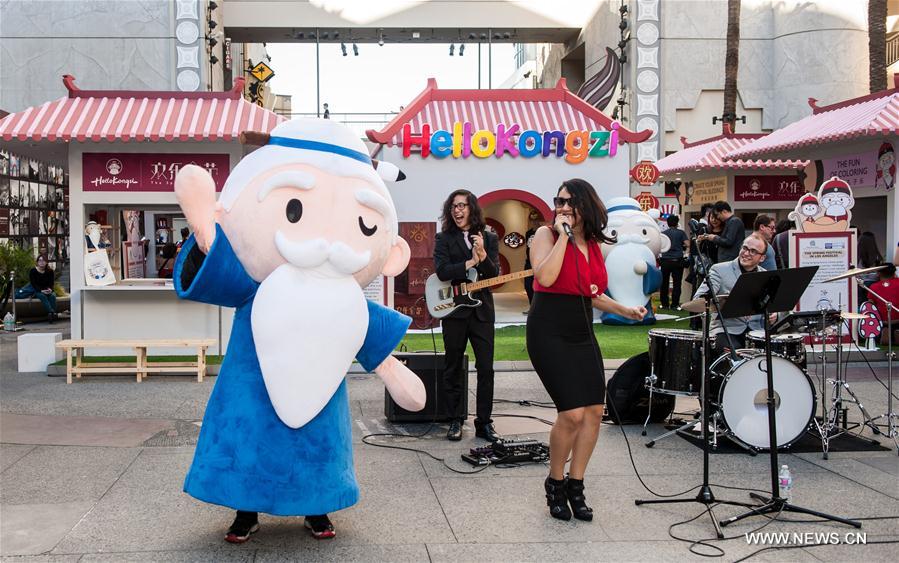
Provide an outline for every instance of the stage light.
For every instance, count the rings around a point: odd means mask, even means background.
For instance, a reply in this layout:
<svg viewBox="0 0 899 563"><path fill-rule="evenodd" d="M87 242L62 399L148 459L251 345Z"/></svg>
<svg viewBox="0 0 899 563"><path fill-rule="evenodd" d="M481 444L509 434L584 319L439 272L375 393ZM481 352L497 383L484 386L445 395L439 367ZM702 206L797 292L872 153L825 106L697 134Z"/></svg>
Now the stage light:
<svg viewBox="0 0 899 563"><path fill-rule="evenodd" d="M382 47L384 46L383 30L379 30L379 38L378 45Z"/></svg>
<svg viewBox="0 0 899 563"><path fill-rule="evenodd" d="M353 46L354 57L359 55L359 50L358 46L354 41Z"/></svg>
<svg viewBox="0 0 899 563"><path fill-rule="evenodd" d="M217 39L213 37L208 37L208 44L210 48L214 48L218 43Z"/></svg>
<svg viewBox="0 0 899 563"><path fill-rule="evenodd" d="M461 43L459 47L459 55L460 57L465 55L464 54L465 44L463 43Z"/></svg>
<svg viewBox="0 0 899 563"><path fill-rule="evenodd" d="M504 32L503 34L503 38L506 39L510 39L511 35L509 32Z"/></svg>
<svg viewBox="0 0 899 563"><path fill-rule="evenodd" d="M218 4L214 1L210 1L208 4L209 11L210 10L214 10L218 8Z"/></svg>
<svg viewBox="0 0 899 563"><path fill-rule="evenodd" d="M341 45L342 56L346 57L347 55L347 49L345 43L342 42Z"/></svg>
<svg viewBox="0 0 899 563"><path fill-rule="evenodd" d="M211 55L209 59L210 63L213 65L217 64L219 61L219 60L215 55Z"/></svg>
<svg viewBox="0 0 899 563"><path fill-rule="evenodd" d="M454 56L454 44L451 43L449 49L449 56Z"/></svg>
<svg viewBox="0 0 899 563"><path fill-rule="evenodd" d="M211 30L216 28L218 24L213 20L211 19L207 21L208 27Z"/></svg>
<svg viewBox="0 0 899 563"><path fill-rule="evenodd" d="M469 33L468 35L468 39L471 40L473 40L477 38L476 34L474 33Z"/></svg>

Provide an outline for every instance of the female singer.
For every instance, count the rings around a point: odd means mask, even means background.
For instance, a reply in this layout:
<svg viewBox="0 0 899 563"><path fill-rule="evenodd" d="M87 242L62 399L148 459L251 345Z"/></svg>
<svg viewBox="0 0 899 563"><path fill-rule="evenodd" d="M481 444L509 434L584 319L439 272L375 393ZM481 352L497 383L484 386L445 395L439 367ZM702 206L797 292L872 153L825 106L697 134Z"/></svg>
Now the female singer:
<svg viewBox="0 0 899 563"><path fill-rule="evenodd" d="M601 243L615 241L603 233L608 221L607 211L590 184L582 179L573 179L563 183L554 199L555 220L552 228L544 226L537 230L531 248L531 259L534 266L534 298L527 322L527 349L534 367L559 413L550 435L550 473L545 482L546 498L552 517L568 521L572 515L581 520L592 521L593 511L585 502L583 477L597 440L605 403L605 377L601 353L593 332L592 307L637 320L646 315L645 307L625 307L604 294L607 284L607 275L600 247ZM569 455L571 459L568 476L563 473Z"/></svg>

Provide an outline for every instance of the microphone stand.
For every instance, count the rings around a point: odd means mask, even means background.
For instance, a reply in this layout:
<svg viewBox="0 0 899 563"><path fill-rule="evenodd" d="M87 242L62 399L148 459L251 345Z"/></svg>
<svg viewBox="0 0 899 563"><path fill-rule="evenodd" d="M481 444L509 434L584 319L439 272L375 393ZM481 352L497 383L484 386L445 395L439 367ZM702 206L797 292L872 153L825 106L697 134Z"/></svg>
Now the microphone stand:
<svg viewBox="0 0 899 563"><path fill-rule="evenodd" d="M702 429L703 457L703 481L695 498L635 500L635 505L652 504L667 504L693 502L697 502L703 505L713 524L716 534L719 539L724 537L720 524L713 511L713 504L725 504L752 508L756 505L742 502L716 499L709 482L709 467L710 463L709 440L709 422L708 417L710 408L709 385L710 378L708 357L709 353L710 309L710 304L714 304L718 318L722 321L720 304L710 283L708 259L696 244L695 235L691 237L692 248L696 248L703 270L706 274L705 282L709 289L705 296L705 313L703 321L702 371L703 375L701 388L702 404L702 415L701 419ZM732 357L737 358L734 345L730 335L725 330L730 348Z"/></svg>

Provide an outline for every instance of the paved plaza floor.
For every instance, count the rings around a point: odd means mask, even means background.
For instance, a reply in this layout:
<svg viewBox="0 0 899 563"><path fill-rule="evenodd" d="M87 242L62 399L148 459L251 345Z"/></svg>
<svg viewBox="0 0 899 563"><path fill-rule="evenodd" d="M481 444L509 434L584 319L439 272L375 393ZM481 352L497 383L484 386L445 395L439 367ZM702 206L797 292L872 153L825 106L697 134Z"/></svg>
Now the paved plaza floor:
<svg viewBox="0 0 899 563"><path fill-rule="evenodd" d="M222 537L234 514L229 509L200 503L182 492L183 478L190 464L204 408L216 378L199 383L189 377L157 376L139 384L129 377L96 376L66 386L64 378L16 371L15 335L0 333L0 555L3 561L280 561L303 560L364 561L674 561L707 560L689 552L690 543L671 539L669 526L699 516L671 533L694 541L715 535L699 504L635 506L634 499L651 497L635 475L620 427L604 424L586 479L588 499L597 513L593 523L555 521L548 516L541 485L549 469L542 465L487 469L471 476L454 472L473 469L458 457L468 448L485 443L475 438L469 420L462 443L444 441L445 426L437 426L426 437L374 438L377 442L421 449L445 460L445 464L421 453L378 448L361 443L363 435L381 432L418 432L426 426L393 427L385 420L383 386L375 376L349 375L355 463L362 496L357 506L331 515L339 533L333 541L314 541L302 527L302 519L261 516L261 531L243 546L226 544ZM779 456L795 473L795 500L799 505L847 517L899 516L899 457L891 441L881 438L888 451L832 453L826 461L819 452ZM770 545L783 545L784 538L749 546L745 534L768 523L763 532L786 532L790 543L805 542L802 547L756 553L751 561L897 561L899 544L878 542L899 541L899 519L863 520L867 545L822 545L844 540L852 528L825 522L801 523L753 517L724 529L731 540L713 543L725 551L722 561L736 561ZM646 448L638 426L625 426L635 464L645 484L660 494L673 494L701 482L702 451L679 437L662 440L652 449ZM720 487L768 488L768 455L712 454L711 477L718 498L748 501L747 491ZM548 401L536 374L527 371L499 371L496 376L496 399ZM886 411L886 392L865 367L850 371L850 384L872 415ZM548 440L548 425L530 418L496 417L499 432ZM554 419L554 410L499 402L494 412ZM721 519L743 511L739 507L721 506L715 510ZM677 409L695 407L695 400L683 399ZM783 519L805 519L791 514Z"/></svg>

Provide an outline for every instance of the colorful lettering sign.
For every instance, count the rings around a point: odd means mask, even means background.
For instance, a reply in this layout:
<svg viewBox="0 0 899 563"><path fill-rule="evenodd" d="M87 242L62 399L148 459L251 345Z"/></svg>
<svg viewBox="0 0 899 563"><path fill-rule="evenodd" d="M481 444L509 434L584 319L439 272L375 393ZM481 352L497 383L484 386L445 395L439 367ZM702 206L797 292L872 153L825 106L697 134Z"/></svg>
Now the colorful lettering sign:
<svg viewBox="0 0 899 563"><path fill-rule="evenodd" d="M652 162L644 160L637 163L630 171L631 176L640 186L650 186L656 183L660 174L658 169Z"/></svg>
<svg viewBox="0 0 899 563"><path fill-rule="evenodd" d="M175 176L180 168L188 164L194 164L207 169L214 179L217 191L221 191L230 171L230 160L228 154L185 154L169 153L155 154L133 153L83 153L82 158L83 191L114 191L125 192L129 191L170 192L174 190L174 182Z"/></svg>
<svg viewBox="0 0 899 563"><path fill-rule="evenodd" d="M776 175L772 176L764 175L753 176L747 175L739 175L734 177L734 201L796 201L805 191L803 184L796 175Z"/></svg>
<svg viewBox="0 0 899 563"><path fill-rule="evenodd" d="M403 157L410 158L413 147L419 147L422 159L432 155L436 158L467 158L472 155L478 158L501 157L507 154L513 157L532 158L538 156L547 157L552 155L572 164L577 164L589 158L616 156L618 147L619 124L613 121L610 131L573 131L565 132L558 130L548 131L524 130L517 124L510 125L498 124L495 131L482 129L476 130L470 122L455 122L452 131L437 130L432 133L430 124L422 125L421 134L413 134L410 123L405 124L402 131Z"/></svg>

